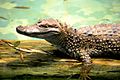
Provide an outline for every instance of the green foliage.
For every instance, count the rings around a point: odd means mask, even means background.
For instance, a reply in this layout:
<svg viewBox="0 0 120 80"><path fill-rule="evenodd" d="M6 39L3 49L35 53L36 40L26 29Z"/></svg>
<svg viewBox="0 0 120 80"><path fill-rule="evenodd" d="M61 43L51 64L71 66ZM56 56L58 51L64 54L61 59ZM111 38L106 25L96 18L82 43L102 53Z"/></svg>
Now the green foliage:
<svg viewBox="0 0 120 80"><path fill-rule="evenodd" d="M18 47L20 45L20 41L17 41L13 43L14 47Z"/></svg>

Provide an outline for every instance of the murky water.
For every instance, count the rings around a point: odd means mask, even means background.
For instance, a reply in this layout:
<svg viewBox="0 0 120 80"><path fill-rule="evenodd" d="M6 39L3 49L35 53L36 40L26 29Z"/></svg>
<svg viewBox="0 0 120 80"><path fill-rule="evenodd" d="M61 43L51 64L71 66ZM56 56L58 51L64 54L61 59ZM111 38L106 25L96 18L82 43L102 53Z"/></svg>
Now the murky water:
<svg viewBox="0 0 120 80"><path fill-rule="evenodd" d="M58 19L69 24L75 28L78 28L85 25L91 25L103 23L120 23L120 0L58 0L60 1L56 0L0 0L0 36L1 34L0 39L31 39L31 38L20 35L15 31L16 26L21 25L29 25L35 23L40 19L47 18L51 18Z"/></svg>
<svg viewBox="0 0 120 80"><path fill-rule="evenodd" d="M105 23L120 23L120 0L0 0L0 39L5 39L20 40L29 39L34 40L34 38L30 38L19 34L16 32L15 28L20 25L30 25L35 23L40 19L48 18L52 18L57 19L61 21L71 25L72 27L77 28L87 25L91 25ZM37 61L41 59L36 60L34 60L27 65L23 63L20 63L18 59L16 64L16 62L11 63L15 65L9 66L5 64L0 64L0 78L14 78L15 80L20 78L24 80L28 79L51 80L65 80L66 78L67 77L74 72L78 72L79 70L78 68L67 70L63 70L67 68L60 68L64 66L58 62L51 62L47 61L46 63L42 63L39 61ZM101 75L102 73L102 76L92 76L92 78L99 80L107 80L116 78L116 80L120 78L119 76L120 68L119 66L110 66L112 67L106 66L102 66L98 65L92 73L95 74ZM47 74L53 74L57 74L57 77L53 76L47 76ZM12 50L7 48L5 51L8 50L10 50L3 53L12 53L10 52L9 51ZM65 76L64 75L60 76L59 74L63 74L64 72L65 74L69 73L69 75ZM96 68L103 69L100 71L96 71ZM34 55L30 58L34 58L36 59L36 56ZM7 54L6 57L9 57L11 61L9 54ZM76 78L74 79L74 78L70 80L77 80ZM0 57L2 55L3 57L3 54L0 53ZM42 65L45 64L47 63L47 68L46 65ZM14 58L15 58L15 56L11 56ZM35 65L31 67L30 65ZM46 71L47 72L49 73L46 74ZM104 74L106 75L104 78ZM7 60L9 58L5 59ZM53 63L52 64L52 65L49 64ZM109 73L108 75L106 74ZM41 75L42 73L42 77ZM16 76L17 74L17 78Z"/></svg>

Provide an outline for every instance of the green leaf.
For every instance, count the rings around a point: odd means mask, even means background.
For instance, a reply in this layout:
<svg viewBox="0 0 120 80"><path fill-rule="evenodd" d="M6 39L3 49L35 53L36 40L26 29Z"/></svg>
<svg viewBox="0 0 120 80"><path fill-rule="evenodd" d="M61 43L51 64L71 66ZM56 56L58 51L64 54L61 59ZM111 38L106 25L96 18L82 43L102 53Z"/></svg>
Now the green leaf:
<svg viewBox="0 0 120 80"><path fill-rule="evenodd" d="M20 41L15 41L17 42L13 43L14 47L16 47L20 45Z"/></svg>

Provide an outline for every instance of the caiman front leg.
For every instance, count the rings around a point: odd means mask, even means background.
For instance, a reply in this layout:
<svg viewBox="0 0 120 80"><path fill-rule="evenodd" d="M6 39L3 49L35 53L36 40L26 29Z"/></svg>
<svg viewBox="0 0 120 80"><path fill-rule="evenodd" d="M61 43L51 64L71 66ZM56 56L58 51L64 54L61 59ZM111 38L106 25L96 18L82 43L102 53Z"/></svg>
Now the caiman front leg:
<svg viewBox="0 0 120 80"><path fill-rule="evenodd" d="M78 61L82 62L82 65L80 69L80 74L79 79L82 80L90 80L91 79L88 75L92 67L92 61L90 56L88 55L92 52L91 51L85 50L79 50L81 51L77 51L75 55L74 53L74 59L75 57ZM72 75L67 78L69 80L73 75ZM76 56L76 54L77 54L77 55ZM71 56L72 56L72 55L71 54Z"/></svg>
<svg viewBox="0 0 120 80"><path fill-rule="evenodd" d="M90 55L89 57L90 52L86 50L81 50L80 54L79 52L80 56L80 60L78 61L82 61L82 64L80 72L80 79L83 80L90 80L91 79L88 75L92 67L92 61Z"/></svg>

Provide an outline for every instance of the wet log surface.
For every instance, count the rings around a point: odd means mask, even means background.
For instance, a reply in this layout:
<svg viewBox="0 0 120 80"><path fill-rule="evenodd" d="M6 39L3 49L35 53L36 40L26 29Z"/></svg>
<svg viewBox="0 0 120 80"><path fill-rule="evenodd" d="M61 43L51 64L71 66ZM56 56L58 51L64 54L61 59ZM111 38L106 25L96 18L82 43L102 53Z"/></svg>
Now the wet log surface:
<svg viewBox="0 0 120 80"><path fill-rule="evenodd" d="M27 53L23 53L24 55L24 60L25 61L21 62L19 52L11 48L4 43L0 41L0 78L3 79L11 79L16 80L23 79L21 80L32 79L49 80L66 80L70 75L74 75L73 76L70 80L78 80L78 79L80 68L81 63L73 59L72 59L58 51L56 51L56 48L50 44L43 40L39 40L34 41L21 41L21 43L19 47L23 48L34 49L43 49L46 51L50 51L48 52L53 53L52 55L48 55L42 54L42 50L41 53L31 53L33 54ZM119 80L120 78L120 60L113 59L99 58L93 58L93 67L89 75L92 79L93 80ZM9 42L13 42L15 41L11 41Z"/></svg>

